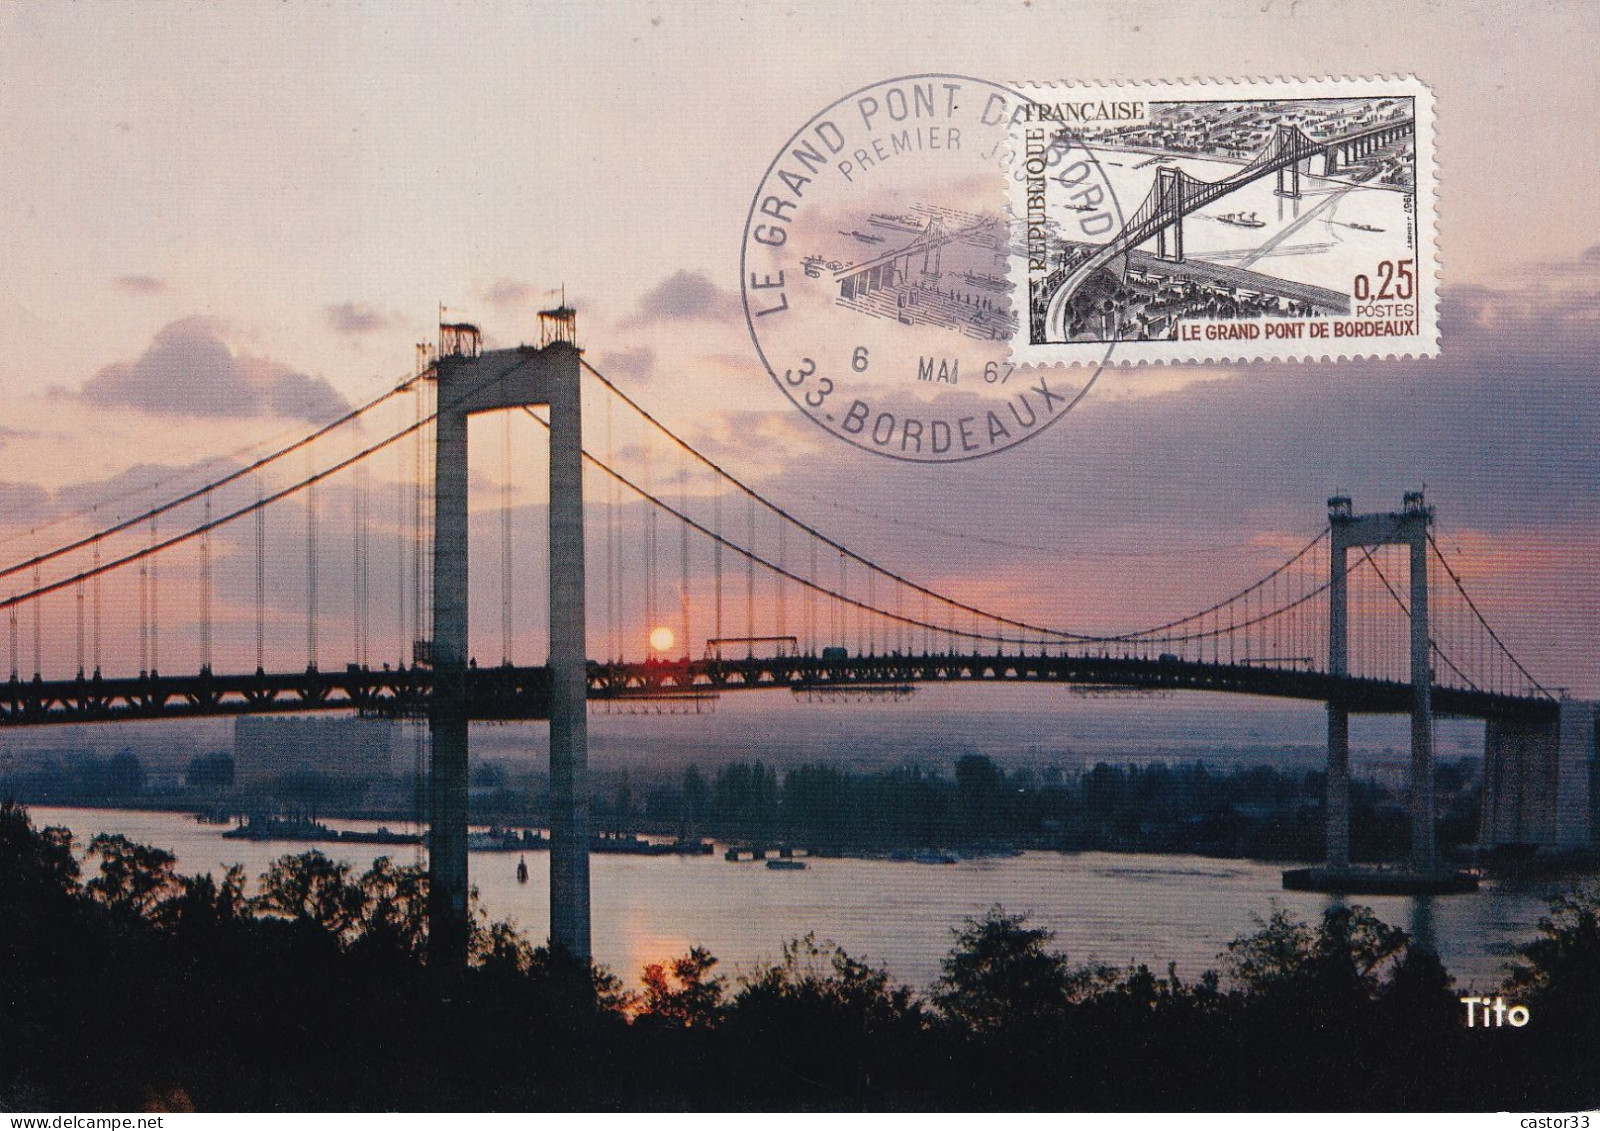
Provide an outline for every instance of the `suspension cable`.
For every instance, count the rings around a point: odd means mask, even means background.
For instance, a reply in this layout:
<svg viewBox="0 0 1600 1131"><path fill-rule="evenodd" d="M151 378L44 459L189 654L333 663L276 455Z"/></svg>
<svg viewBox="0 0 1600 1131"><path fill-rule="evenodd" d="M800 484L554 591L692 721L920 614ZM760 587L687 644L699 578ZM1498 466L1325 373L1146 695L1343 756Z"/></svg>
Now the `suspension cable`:
<svg viewBox="0 0 1600 1131"><path fill-rule="evenodd" d="M37 565L41 565L89 545L99 539L108 537L137 526L204 496L213 491L254 473L276 461L302 449L406 389L422 378L418 376L412 378L289 445L204 485L147 510L56 548L0 569L0 579Z"/></svg>
<svg viewBox="0 0 1600 1131"><path fill-rule="evenodd" d="M433 412L420 412L414 422L358 451L269 494L259 495L256 501L240 506L210 521L163 539L156 537L156 515L147 516L151 531L151 542L146 546L50 583L41 583L28 590L0 600L0 609L20 604L71 586L77 582L110 572L123 566L151 558L150 573L151 658L155 663L157 621L155 564L153 556L291 496L339 473L371 455L423 430L433 423L438 411L436 406ZM477 392L476 388L463 391L450 407L467 401ZM493 380L500 380L506 374L495 374Z"/></svg>
<svg viewBox="0 0 1600 1131"><path fill-rule="evenodd" d="M1491 639L1504 655L1541 695L1554 700L1554 695L1541 685L1515 656L1494 630L1465 589L1462 580L1445 557L1430 531L1427 535L1428 543L1468 607Z"/></svg>

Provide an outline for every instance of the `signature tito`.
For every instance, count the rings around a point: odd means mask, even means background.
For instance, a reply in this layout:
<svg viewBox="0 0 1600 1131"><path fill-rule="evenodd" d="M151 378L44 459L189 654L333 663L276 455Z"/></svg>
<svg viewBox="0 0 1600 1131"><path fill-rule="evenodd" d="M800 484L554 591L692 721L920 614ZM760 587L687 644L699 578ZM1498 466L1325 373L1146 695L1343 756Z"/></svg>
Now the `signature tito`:
<svg viewBox="0 0 1600 1131"><path fill-rule="evenodd" d="M1484 1027L1488 1028L1508 1026L1518 1028L1526 1026L1530 1019L1530 1012L1527 1006L1519 1004L1508 1005L1502 997L1485 997L1468 996L1458 999L1466 1009L1466 1027Z"/></svg>

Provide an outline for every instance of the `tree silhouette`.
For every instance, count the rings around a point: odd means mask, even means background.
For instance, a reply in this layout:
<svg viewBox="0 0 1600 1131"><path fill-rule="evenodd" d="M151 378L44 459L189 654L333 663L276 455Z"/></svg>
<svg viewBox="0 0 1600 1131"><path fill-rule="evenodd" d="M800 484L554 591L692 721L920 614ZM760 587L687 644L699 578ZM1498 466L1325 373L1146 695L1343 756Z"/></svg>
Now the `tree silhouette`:
<svg viewBox="0 0 1600 1131"><path fill-rule="evenodd" d="M261 893L252 901L256 912L322 928L337 941L345 941L356 932L361 922L366 897L360 885L350 881L350 866L341 862L335 862L318 850L283 856L273 862L261 878Z"/></svg>
<svg viewBox="0 0 1600 1131"><path fill-rule="evenodd" d="M725 979L720 975L710 976L710 970L719 961L704 948L694 947L685 955L664 964L658 963L647 965L643 972L644 992L637 1012L640 1017L685 1027L712 1027L719 1023L723 1014L723 996Z"/></svg>
<svg viewBox="0 0 1600 1131"><path fill-rule="evenodd" d="M84 885L90 895L110 907L142 917L150 915L159 903L179 893L183 888L174 870L176 859L172 853L134 842L123 834L100 833L91 839L87 854L100 859L99 872Z"/></svg>
<svg viewBox="0 0 1600 1131"><path fill-rule="evenodd" d="M0 1104L31 1109L125 1110L138 1106L219 1109L915 1108L1239 1109L1572 1109L1600 1101L1600 899L1592 891L1558 897L1507 988L1534 1013L1525 1028L1467 1031L1444 965L1363 907L1333 908L1313 928L1279 910L1227 950L1228 979L1068 965L1048 931L999 906L959 927L929 999L893 982L888 974L809 934L739 979L731 998L713 955L703 948L645 968L642 994L629 994L605 968L529 941L506 923L485 923L476 903L469 970L444 989L424 960L425 876L385 858L359 877L316 851L274 860L249 899L242 869L194 877L175 874L170 854L110 835L91 842L92 876L82 883L69 832L35 828L22 808L0 802Z"/></svg>
<svg viewBox="0 0 1600 1131"><path fill-rule="evenodd" d="M1591 886L1585 890L1559 894L1550 899L1549 913L1539 919L1539 936L1518 948L1521 961L1514 965L1507 983L1507 990L1534 1003L1536 1008L1556 1010L1562 1015L1600 1015L1600 886Z"/></svg>
<svg viewBox="0 0 1600 1131"><path fill-rule="evenodd" d="M1061 1016L1073 993L1074 980L1065 954L1048 949L1054 934L1046 929L1027 927L1028 913L1011 915L997 904L981 919L969 919L955 933L955 946L942 962L942 971L933 1000L941 1012L972 1033L988 1033Z"/></svg>
<svg viewBox="0 0 1600 1131"><path fill-rule="evenodd" d="M36 831L26 809L7 800L0 802L0 895L0 905L14 908L43 895L66 895L76 890L80 872L78 863L72 852L72 836L69 830L57 826Z"/></svg>

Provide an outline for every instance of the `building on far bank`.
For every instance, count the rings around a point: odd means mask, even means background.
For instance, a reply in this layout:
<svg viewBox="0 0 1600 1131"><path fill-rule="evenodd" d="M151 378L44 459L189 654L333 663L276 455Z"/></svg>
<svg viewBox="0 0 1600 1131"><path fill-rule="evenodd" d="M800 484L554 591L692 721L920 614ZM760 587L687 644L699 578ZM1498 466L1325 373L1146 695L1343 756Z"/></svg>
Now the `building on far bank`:
<svg viewBox="0 0 1600 1131"><path fill-rule="evenodd" d="M286 779L315 777L367 782L388 777L395 748L397 727L393 721L338 717L238 717L234 732L235 785L240 788L267 786Z"/></svg>

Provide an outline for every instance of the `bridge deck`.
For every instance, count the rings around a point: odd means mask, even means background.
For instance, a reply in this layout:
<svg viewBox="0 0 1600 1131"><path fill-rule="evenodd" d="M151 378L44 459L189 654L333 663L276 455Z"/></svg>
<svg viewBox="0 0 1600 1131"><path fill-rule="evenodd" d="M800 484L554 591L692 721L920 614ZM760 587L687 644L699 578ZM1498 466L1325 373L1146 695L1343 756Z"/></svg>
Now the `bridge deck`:
<svg viewBox="0 0 1600 1131"><path fill-rule="evenodd" d="M1106 656L934 655L823 657L809 655L779 658L588 664L590 700L763 690L839 690L928 683L1076 684L1163 690L1189 690L1341 703L1353 713L1407 713L1412 705L1410 684L1250 665ZM12 680L0 686L0 727L345 710L382 717L426 715L433 674L426 668L394 670L351 667L341 670L284 673L160 675L120 679ZM549 718L549 673L545 667L470 668L467 683L469 717L481 720L540 720ZM1436 714L1469 717L1542 717L1558 710L1554 699L1506 695L1435 685L1432 697Z"/></svg>

